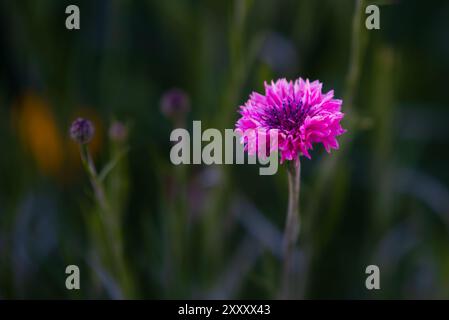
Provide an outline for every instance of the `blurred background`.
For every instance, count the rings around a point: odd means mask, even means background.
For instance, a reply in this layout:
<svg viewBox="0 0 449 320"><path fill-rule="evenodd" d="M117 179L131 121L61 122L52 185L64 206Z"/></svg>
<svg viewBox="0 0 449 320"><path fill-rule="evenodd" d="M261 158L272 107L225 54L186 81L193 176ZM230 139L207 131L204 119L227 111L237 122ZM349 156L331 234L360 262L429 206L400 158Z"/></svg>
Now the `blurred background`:
<svg viewBox="0 0 449 320"><path fill-rule="evenodd" d="M287 178L284 166L273 176L259 176L257 166L245 165L208 166L202 165L175 166L170 163L170 131L175 127L191 128L192 120L201 120L204 128L234 128L238 108L252 91L263 91L263 82L283 77L318 79L324 83L324 91L334 89L337 98L343 98L344 126L349 132L339 139L341 148L328 156L320 145L312 152L312 160L302 159L301 234L295 257L295 298L449 299L449 89L449 1L234 0L230 1L185 0L162 1L88 0L0 0L0 290L0 298L106 298L277 298L280 286L281 244L287 206ZM70 123L79 116L91 119L95 126L95 137L89 147L98 170L106 167L102 181L112 210L104 212L96 200L87 174L82 169L78 147L69 137ZM370 263L379 266L381 291L365 289L365 269ZM379 4L381 30L365 29L365 6ZM78 265L81 273L81 290L66 290L66 265ZM81 12L81 30L66 30L67 5L78 4ZM108 238L103 222L108 220L113 236ZM166 104L173 100L179 104L172 109ZM175 91L179 98L169 100Z"/></svg>

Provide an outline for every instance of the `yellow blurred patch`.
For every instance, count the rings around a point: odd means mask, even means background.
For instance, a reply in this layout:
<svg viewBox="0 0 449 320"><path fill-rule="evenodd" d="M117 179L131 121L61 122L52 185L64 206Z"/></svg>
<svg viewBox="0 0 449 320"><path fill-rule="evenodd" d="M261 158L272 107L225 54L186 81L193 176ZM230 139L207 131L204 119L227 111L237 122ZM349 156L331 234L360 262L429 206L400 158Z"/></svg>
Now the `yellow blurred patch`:
<svg viewBox="0 0 449 320"><path fill-rule="evenodd" d="M21 97L17 109L13 115L13 120L18 130L20 138L27 150L29 150L41 173L56 176L60 172L63 161L63 142L51 109L47 102L43 98L32 92L28 92Z"/></svg>

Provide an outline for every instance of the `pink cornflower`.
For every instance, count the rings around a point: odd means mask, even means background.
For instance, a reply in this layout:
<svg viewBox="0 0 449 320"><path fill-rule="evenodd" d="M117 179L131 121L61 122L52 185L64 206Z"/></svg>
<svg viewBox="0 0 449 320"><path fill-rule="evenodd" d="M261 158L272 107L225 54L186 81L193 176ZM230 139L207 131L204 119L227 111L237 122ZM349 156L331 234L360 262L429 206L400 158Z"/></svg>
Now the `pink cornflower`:
<svg viewBox="0 0 449 320"><path fill-rule="evenodd" d="M245 105L240 107L241 118L236 122L236 128L240 131L253 130L259 134L259 139L252 141L248 137L244 140L248 153L254 154L261 143L265 143L266 139L260 139L260 133L275 129L278 133L278 149L281 156L281 161L297 159L299 155L303 155L310 159L309 150L313 149L313 144L322 143L327 152L339 147L336 137L347 131L341 127L340 122L344 115L340 110L343 101L339 99L333 99L334 95L333 89L323 95L322 84L318 81L309 82L300 78L293 82L285 79L280 79L270 84L265 83L265 95L253 91ZM251 142L255 142L256 147L251 147Z"/></svg>

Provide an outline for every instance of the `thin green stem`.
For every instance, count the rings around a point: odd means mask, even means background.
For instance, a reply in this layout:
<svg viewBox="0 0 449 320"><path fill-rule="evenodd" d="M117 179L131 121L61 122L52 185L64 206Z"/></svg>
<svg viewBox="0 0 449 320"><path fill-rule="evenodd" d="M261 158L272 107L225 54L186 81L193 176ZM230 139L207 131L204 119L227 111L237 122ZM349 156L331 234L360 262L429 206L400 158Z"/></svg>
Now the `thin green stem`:
<svg viewBox="0 0 449 320"><path fill-rule="evenodd" d="M300 162L299 157L294 161L290 161L287 168L288 174L288 188L289 192L287 216L286 221L283 246L284 261L283 270L283 277L282 281L283 285L281 298L287 299L292 297L291 287L292 277L294 273L293 266L293 259L295 246L298 239L300 228L299 202L300 186Z"/></svg>
<svg viewBox="0 0 449 320"><path fill-rule="evenodd" d="M98 203L100 208L99 213L101 223L107 238L107 247L110 247L104 252L110 252L111 256L111 260L114 264L109 270L117 272L119 279L121 288L124 294L128 296L132 296L132 287L125 263L123 259L123 249L122 238L118 222L113 220L113 213L107 199L104 187L102 181L99 177L87 145L83 143L80 147L81 160L84 168L88 175Z"/></svg>
<svg viewBox="0 0 449 320"><path fill-rule="evenodd" d="M346 80L346 91L344 96L345 100L345 105L346 113L350 113L352 111L354 98L357 88L359 82L362 56L364 47L362 43L362 29L360 25L362 21L362 16L364 5L364 0L355 0L355 6L354 13L352 23L352 32L351 30L352 37L349 68Z"/></svg>
<svg viewBox="0 0 449 320"><path fill-rule="evenodd" d="M80 145L80 150L82 162L85 169L88 174L90 180L95 193L96 198L100 206L103 211L109 211L109 207L106 199L105 192L103 186L97 176L97 172L88 148L86 144Z"/></svg>

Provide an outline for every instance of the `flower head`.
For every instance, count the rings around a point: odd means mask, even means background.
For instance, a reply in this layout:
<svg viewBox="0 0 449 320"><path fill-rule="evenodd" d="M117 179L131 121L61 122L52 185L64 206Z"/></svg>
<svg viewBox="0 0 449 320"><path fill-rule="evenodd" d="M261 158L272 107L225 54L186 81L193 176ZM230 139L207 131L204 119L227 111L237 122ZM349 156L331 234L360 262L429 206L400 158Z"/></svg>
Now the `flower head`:
<svg viewBox="0 0 449 320"><path fill-rule="evenodd" d="M190 110L190 103L188 95L182 90L177 88L173 88L168 91L162 96L160 104L161 111L166 117L170 118L174 118L180 116L182 116Z"/></svg>
<svg viewBox="0 0 449 320"><path fill-rule="evenodd" d="M332 149L338 149L339 147L336 137L347 131L341 127L340 122L344 115L341 111L342 100L333 98L334 94L333 90L322 94L322 84L318 81L309 82L300 78L293 82L282 78L270 84L265 83L265 94L253 92L247 102L240 109L241 118L237 121L236 126L239 131L253 130L259 132L267 131L275 129L278 133L278 150L281 156L281 161L297 159L298 155L303 155L310 159L311 157L309 153L315 143L322 143L328 153ZM248 148L248 140L244 140L249 154L256 152L254 148ZM260 143L263 139L258 139L255 143Z"/></svg>
<svg viewBox="0 0 449 320"><path fill-rule="evenodd" d="M80 144L85 144L89 143L92 139L94 134L94 127L91 121L81 118L77 118L72 124L70 130L70 135L72 139L76 142Z"/></svg>
<svg viewBox="0 0 449 320"><path fill-rule="evenodd" d="M114 121L111 125L109 129L109 138L113 141L118 142L122 142L126 140L128 136L128 128L123 123L118 121Z"/></svg>

